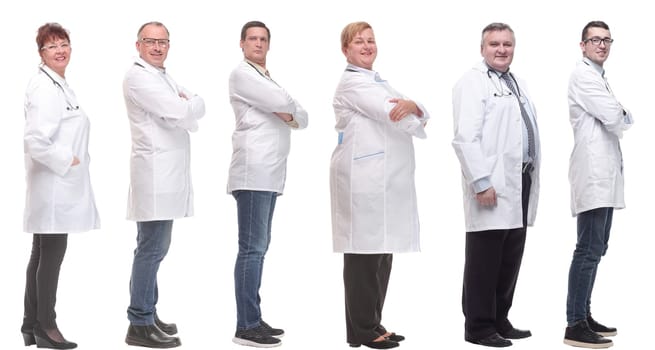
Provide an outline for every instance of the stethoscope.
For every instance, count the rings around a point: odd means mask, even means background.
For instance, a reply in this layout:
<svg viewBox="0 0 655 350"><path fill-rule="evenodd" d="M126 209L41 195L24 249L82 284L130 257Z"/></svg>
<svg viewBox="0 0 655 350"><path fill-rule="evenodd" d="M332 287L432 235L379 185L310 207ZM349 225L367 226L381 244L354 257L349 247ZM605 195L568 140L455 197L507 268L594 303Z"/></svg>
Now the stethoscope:
<svg viewBox="0 0 655 350"><path fill-rule="evenodd" d="M254 65L249 62L246 61L246 63L252 67L257 73L266 79L272 82L279 87L280 87L271 77L264 74L257 69Z"/></svg>
<svg viewBox="0 0 655 350"><path fill-rule="evenodd" d="M59 82L56 81L47 71L42 68L44 67L39 67L39 68L47 77L51 79L51 80L54 84L56 86L64 93L65 98L68 105L65 110L71 111L75 111L80 109L79 105L75 106L71 103L66 92Z"/></svg>
<svg viewBox="0 0 655 350"><path fill-rule="evenodd" d="M496 91L493 95L496 97L510 96L514 94L510 91L506 91L503 89L503 85L501 81L501 78L497 71L490 68L487 71L488 78L492 81L492 85L493 85L497 92ZM520 88L517 81L512 73L508 73L514 83L518 93L519 100L523 100ZM498 82L498 85L495 84L491 75L491 72L494 72L494 74L497 78Z"/></svg>

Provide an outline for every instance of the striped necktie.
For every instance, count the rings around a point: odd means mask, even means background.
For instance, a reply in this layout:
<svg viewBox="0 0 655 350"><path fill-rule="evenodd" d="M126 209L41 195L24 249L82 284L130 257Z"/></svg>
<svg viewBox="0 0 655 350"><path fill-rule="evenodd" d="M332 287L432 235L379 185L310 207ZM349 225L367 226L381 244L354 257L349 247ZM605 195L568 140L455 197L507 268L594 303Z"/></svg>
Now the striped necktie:
<svg viewBox="0 0 655 350"><path fill-rule="evenodd" d="M517 91L513 80L511 76L506 72L501 74L501 78L505 81L507 85L517 99L519 103L520 108L522 117L527 130L528 140L528 156L530 157L530 161L534 161L535 157L535 139L533 126L531 122L528 114L521 100Z"/></svg>

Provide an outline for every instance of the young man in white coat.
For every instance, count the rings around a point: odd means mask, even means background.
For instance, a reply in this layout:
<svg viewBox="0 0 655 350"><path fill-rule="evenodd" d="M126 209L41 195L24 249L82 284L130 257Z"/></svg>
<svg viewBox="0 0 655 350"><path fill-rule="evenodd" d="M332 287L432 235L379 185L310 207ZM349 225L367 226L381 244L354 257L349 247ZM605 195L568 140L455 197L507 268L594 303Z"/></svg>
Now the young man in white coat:
<svg viewBox="0 0 655 350"><path fill-rule="evenodd" d="M266 67L266 58L270 42L270 32L263 22L251 21L242 26L240 45L245 58L232 72L229 79L229 98L235 114L236 124L232 139L233 147L227 190L236 200L238 219L238 242L239 248L234 272L237 313L237 327L233 340L236 344L258 347L273 347L281 344L280 337L284 334L284 330L271 327L262 319L259 290L262 278L263 262L271 240L271 226L277 196L283 193L286 176L286 164L290 148L290 130L306 128L308 121L307 111L271 78Z"/></svg>
<svg viewBox="0 0 655 350"><path fill-rule="evenodd" d="M623 161L619 140L624 132L632 125L632 115L617 101L604 76L603 63L607 60L613 41L608 25L601 21L591 21L583 29L580 45L583 57L571 74L568 91L569 113L574 135L574 146L570 159L569 179L571 186L571 205L572 215L577 218L577 242L569 272L567 303L567 327L565 332L564 343L574 346L592 348L604 348L612 346L612 341L603 337L617 335L616 328L604 326L591 317L590 301L599 262L607 250L614 209L625 208L624 193Z"/></svg>
<svg viewBox="0 0 655 350"><path fill-rule="evenodd" d="M205 115L204 100L178 84L173 80L164 67L170 45L169 32L163 24L158 22L148 22L139 29L136 45L139 55L124 77L123 92L130 124L132 143L130 163L130 181L127 218L137 222L137 246L135 250L130 283L130 304L127 311L130 324L126 338L126 344L156 348L169 348L181 345L179 338L171 336L177 332L177 325L164 323L158 318L156 307L158 296L157 271L170 246L173 220L193 215L193 194L190 171L190 140L189 133L198 130L197 120Z"/></svg>
<svg viewBox="0 0 655 350"><path fill-rule="evenodd" d="M522 81L509 71L513 59L515 40L513 30L505 23L492 23L483 29L481 51L484 60L465 73L453 88L453 104L455 136L452 143L461 165L466 228L466 245L462 305L465 318L465 341L495 348L513 345L510 339L529 338L531 331L515 329L508 318L522 259L526 236L526 227L532 225L535 219L538 198L540 154L535 110Z"/></svg>

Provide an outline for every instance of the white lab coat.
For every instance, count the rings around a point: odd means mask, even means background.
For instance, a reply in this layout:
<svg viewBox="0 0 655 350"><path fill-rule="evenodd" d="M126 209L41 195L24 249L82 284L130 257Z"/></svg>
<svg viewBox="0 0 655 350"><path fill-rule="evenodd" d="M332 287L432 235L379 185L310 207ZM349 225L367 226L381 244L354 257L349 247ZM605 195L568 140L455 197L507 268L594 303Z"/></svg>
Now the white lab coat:
<svg viewBox="0 0 655 350"><path fill-rule="evenodd" d="M302 129L308 126L308 115L301 105L271 79L258 70L257 66L244 60L232 72L229 79L229 98L234 111L236 122L232 138L233 150L227 187L227 193L237 190L270 191L282 194L285 186L287 160L290 150L290 133L292 129ZM295 121L287 124L273 112L290 113Z"/></svg>
<svg viewBox="0 0 655 350"><path fill-rule="evenodd" d="M193 191L190 170L190 140L189 133L198 130L197 120L203 117L205 113L204 100L176 83L169 75L150 65L140 58L136 58L135 63L125 75L123 86L124 97L130 124L132 143L130 162L130 183L128 196L127 219L137 221L169 220L193 215ZM188 99L180 98L180 93L184 94Z"/></svg>
<svg viewBox="0 0 655 350"><path fill-rule="evenodd" d="M333 246L334 252L369 254L419 251L420 246L419 235L419 222L414 178L415 164L413 137L425 138L424 124L429 117L427 110L417 103L424 115L420 118L412 114L398 122L392 122L389 118L389 111L395 106L388 101L393 98L407 99L379 77L378 73L349 64L336 90L333 102L336 119L335 129L339 132L339 143L332 154L330 176Z"/></svg>
<svg viewBox="0 0 655 350"><path fill-rule="evenodd" d="M623 132L632 125L632 117L629 111L623 108L614 96L600 72L601 68L590 61L578 63L570 78L568 94L570 120L574 134L574 147L570 157L569 179L571 186L571 211L573 216L585 211L601 207L624 208L624 186L623 163L619 140Z"/></svg>
<svg viewBox="0 0 655 350"><path fill-rule="evenodd" d="M522 227L522 202L523 124L520 108L515 96L508 94L509 90L494 73L488 74L488 66L481 62L463 75L453 88L454 137L452 144L461 166L464 210L466 231L470 232L501 229L510 229ZM533 225L536 216L539 190L540 153L539 138L535 137L536 150L528 210L528 226ZM497 205L493 207L484 207L478 204L473 182L488 177L497 195ZM527 101L531 101L524 82L517 78L520 91ZM538 135L534 105L525 103L535 117L535 134Z"/></svg>
<svg viewBox="0 0 655 350"><path fill-rule="evenodd" d="M26 173L26 196L24 216L24 231L32 233L67 233L81 232L100 228L100 219L97 211L89 173L90 157L88 153L89 129L89 121L84 111L80 108L74 93L65 80L44 64L42 68L52 79L41 70L30 81L26 92L24 109L26 122L24 132L24 150ZM78 165L70 166L75 156L81 161Z"/></svg>

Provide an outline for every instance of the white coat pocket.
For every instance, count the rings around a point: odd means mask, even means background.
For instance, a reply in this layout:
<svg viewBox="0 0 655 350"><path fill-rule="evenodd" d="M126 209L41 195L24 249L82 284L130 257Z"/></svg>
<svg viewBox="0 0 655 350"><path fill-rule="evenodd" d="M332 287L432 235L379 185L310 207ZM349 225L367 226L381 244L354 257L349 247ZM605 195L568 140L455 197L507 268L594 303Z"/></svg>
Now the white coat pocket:
<svg viewBox="0 0 655 350"><path fill-rule="evenodd" d="M502 155L494 155L486 158L487 164L492 170L492 173L490 178L491 184L498 195L502 195L505 191L506 185L505 173L504 158Z"/></svg>
<svg viewBox="0 0 655 350"><path fill-rule="evenodd" d="M352 184L352 193L383 193L385 188L384 183L385 176L384 172L385 168L385 152L381 150L376 152L355 156L353 157L351 178Z"/></svg>

